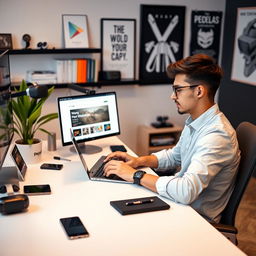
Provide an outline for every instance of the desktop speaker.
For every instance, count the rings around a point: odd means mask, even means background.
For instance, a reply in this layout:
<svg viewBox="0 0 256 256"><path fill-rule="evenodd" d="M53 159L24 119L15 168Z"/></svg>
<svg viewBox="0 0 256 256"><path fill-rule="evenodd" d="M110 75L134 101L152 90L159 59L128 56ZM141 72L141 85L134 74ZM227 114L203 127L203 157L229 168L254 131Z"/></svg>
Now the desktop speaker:
<svg viewBox="0 0 256 256"><path fill-rule="evenodd" d="M3 214L8 214L15 213L23 211L27 209L29 205L29 200L27 195L23 194L19 194L17 195L13 195L0 198L0 212Z"/></svg>
<svg viewBox="0 0 256 256"><path fill-rule="evenodd" d="M99 80L102 81L120 81L121 79L121 72L119 71L100 71L99 74Z"/></svg>

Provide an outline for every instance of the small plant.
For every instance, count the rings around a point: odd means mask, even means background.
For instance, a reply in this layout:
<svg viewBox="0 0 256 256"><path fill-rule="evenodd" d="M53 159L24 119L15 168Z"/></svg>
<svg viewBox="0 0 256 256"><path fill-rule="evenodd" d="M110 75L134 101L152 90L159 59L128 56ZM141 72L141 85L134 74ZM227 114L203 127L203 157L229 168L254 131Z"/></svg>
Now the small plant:
<svg viewBox="0 0 256 256"><path fill-rule="evenodd" d="M59 117L57 113L53 113L41 116L42 107L43 105L54 89L54 86L48 90L48 96L40 99L31 98L27 95L16 98L11 100L14 117L13 115L14 121L14 131L20 138L19 144L32 144L37 141L34 137L36 132L39 130L48 134L51 134L46 130L40 127L50 121ZM18 90L14 90L17 92L23 92L28 88L27 83L23 80Z"/></svg>

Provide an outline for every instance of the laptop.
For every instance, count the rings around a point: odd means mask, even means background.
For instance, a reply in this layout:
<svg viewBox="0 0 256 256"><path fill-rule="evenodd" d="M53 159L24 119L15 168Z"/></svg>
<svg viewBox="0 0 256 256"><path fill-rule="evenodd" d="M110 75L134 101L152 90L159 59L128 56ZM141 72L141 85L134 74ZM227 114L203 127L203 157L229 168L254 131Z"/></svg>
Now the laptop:
<svg viewBox="0 0 256 256"><path fill-rule="evenodd" d="M84 157L73 134L73 132L71 132L71 134L72 142L79 156L85 171L86 172L89 179L93 181L102 181L120 183L134 183L132 182L128 182L114 174L112 174L108 177L104 176L103 172L104 164L104 158L105 160L106 156L101 156L91 169L90 172Z"/></svg>

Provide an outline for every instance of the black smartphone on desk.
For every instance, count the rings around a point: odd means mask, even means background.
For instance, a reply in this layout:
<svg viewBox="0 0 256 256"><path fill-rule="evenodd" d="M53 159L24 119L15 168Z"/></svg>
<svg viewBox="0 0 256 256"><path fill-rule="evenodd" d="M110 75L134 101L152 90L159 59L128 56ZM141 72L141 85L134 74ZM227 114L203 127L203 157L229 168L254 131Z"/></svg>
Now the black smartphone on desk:
<svg viewBox="0 0 256 256"><path fill-rule="evenodd" d="M110 148L112 152L119 151L123 152L127 152L126 148L122 145L111 145Z"/></svg>
<svg viewBox="0 0 256 256"><path fill-rule="evenodd" d="M49 184L45 184L41 185L26 185L23 187L24 191L25 194L30 195L46 195L51 194L51 189Z"/></svg>
<svg viewBox="0 0 256 256"><path fill-rule="evenodd" d="M81 238L88 237L89 235L88 231L87 231L79 217L76 216L74 217L61 218L60 221L69 239L72 239L70 240Z"/></svg>
<svg viewBox="0 0 256 256"><path fill-rule="evenodd" d="M61 170L63 168L63 164L59 164L47 163L43 163L40 167L40 169L44 169L55 170Z"/></svg>

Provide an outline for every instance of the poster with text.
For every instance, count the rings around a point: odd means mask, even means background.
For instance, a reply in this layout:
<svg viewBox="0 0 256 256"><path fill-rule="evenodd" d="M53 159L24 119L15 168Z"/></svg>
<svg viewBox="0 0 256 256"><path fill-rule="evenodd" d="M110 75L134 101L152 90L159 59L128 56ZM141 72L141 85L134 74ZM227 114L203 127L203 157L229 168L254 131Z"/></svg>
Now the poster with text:
<svg viewBox="0 0 256 256"><path fill-rule="evenodd" d="M141 12L140 49L140 61L139 78L141 84L157 84L170 83L170 80L167 76L166 69L169 64L177 61L183 58L184 34L185 12L185 6L144 5L141 5Z"/></svg>
<svg viewBox="0 0 256 256"><path fill-rule="evenodd" d="M101 44L102 52L101 71L121 71L121 79L135 79L135 50L136 44L135 40L136 30L136 19L107 19L103 18L101 21Z"/></svg>
<svg viewBox="0 0 256 256"><path fill-rule="evenodd" d="M191 18L191 32L190 51L190 55L201 53L205 54L214 58L218 64L219 56L219 52L221 32L222 12L212 11L192 11Z"/></svg>
<svg viewBox="0 0 256 256"><path fill-rule="evenodd" d="M234 50L232 67L231 80L232 80L253 85L256 85L256 7L247 7L245 8L238 8L237 13L237 18L236 31L234 43Z"/></svg>

